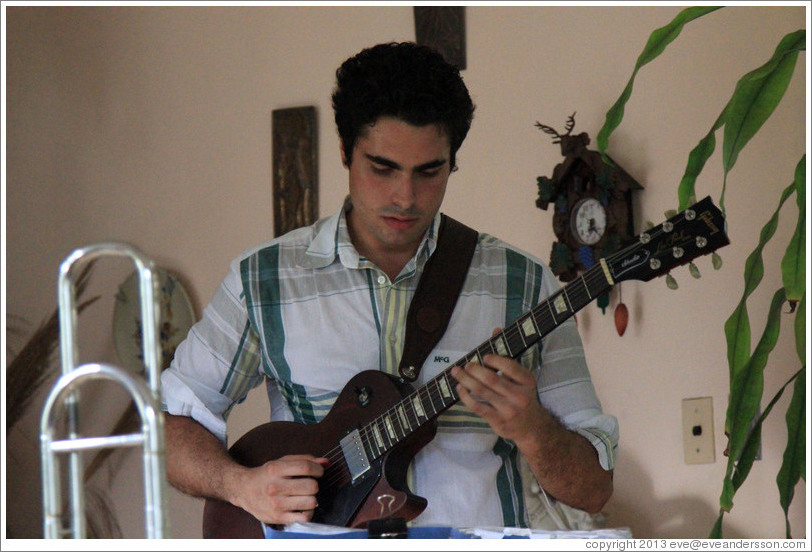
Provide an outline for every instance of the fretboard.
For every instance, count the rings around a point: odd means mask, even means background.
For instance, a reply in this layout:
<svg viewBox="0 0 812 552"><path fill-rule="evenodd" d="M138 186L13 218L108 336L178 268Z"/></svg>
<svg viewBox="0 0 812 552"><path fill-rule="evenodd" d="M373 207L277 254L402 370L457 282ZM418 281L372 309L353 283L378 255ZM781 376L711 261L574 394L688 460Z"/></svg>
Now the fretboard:
<svg viewBox="0 0 812 552"><path fill-rule="evenodd" d="M429 421L434 419L460 399L456 391L457 381L450 374L452 366L463 366L471 362L481 363L484 356L492 354L516 358L581 309L612 287L612 280L604 264L598 263L550 297L522 315L514 322L473 350L359 430L362 443L370 461L377 459Z"/></svg>

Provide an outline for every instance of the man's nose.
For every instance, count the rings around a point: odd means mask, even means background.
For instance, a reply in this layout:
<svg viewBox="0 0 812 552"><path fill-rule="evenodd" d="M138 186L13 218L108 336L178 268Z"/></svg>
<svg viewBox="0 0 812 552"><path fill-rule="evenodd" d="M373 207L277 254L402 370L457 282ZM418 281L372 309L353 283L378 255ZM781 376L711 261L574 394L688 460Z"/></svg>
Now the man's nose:
<svg viewBox="0 0 812 552"><path fill-rule="evenodd" d="M405 172L396 182L394 187L392 201L399 207L406 209L412 207L415 201L415 187L416 185L412 176Z"/></svg>

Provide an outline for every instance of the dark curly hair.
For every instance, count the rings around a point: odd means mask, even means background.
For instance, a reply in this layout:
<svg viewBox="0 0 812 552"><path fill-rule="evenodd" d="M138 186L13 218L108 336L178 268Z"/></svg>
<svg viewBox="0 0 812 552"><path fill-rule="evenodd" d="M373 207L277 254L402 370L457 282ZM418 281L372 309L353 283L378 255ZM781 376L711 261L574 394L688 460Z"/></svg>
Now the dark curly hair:
<svg viewBox="0 0 812 552"><path fill-rule="evenodd" d="M456 153L469 131L475 107L457 68L445 61L441 54L431 48L411 42L391 42L371 47L346 60L336 71L336 86L331 97L338 133L344 148L347 164L351 162L352 154L356 140L364 131L364 127L375 123L380 117L391 116L416 126L436 124L445 131L450 143L450 167L456 170Z"/></svg>

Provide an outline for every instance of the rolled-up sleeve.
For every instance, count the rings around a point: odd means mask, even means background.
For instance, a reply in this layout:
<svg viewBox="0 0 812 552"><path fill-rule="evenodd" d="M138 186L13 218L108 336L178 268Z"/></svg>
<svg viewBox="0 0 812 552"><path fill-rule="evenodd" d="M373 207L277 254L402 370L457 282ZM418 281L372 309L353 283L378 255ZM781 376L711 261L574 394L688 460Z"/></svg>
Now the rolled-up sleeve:
<svg viewBox="0 0 812 552"><path fill-rule="evenodd" d="M537 374L540 402L559 418L567 428L587 438L597 451L601 465L606 470L614 469L616 452L619 435L619 429L616 417L604 413L591 379L585 359L582 343L573 319L569 319L544 338L541 367Z"/></svg>
<svg viewBox="0 0 812 552"><path fill-rule="evenodd" d="M617 418L604 412L594 387L586 360L583 343L574 317L569 317L543 339L540 366L536 373L540 402L561 420L564 426L586 438L597 451L601 466L606 470L614 469L619 436L619 426ZM543 295L549 298L559 291L560 285L552 276L550 270L545 267L545 276L542 281Z"/></svg>
<svg viewBox="0 0 812 552"><path fill-rule="evenodd" d="M245 308L238 266L232 263L231 269L216 291L214 297L204 310L202 318L191 328L186 338L178 347L171 365L162 375L162 409L170 414L191 417L205 427L224 443L226 442L226 421L231 408L244 400L249 391L263 381L257 337L250 324Z"/></svg>

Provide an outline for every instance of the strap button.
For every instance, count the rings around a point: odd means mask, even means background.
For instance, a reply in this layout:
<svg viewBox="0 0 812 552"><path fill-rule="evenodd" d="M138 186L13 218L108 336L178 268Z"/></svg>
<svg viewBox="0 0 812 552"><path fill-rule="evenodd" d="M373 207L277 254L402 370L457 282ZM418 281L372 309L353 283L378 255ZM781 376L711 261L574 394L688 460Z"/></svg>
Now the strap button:
<svg viewBox="0 0 812 552"><path fill-rule="evenodd" d="M401 371L403 376L413 381L416 377L416 370L414 366L406 366L408 367L404 367Z"/></svg>

